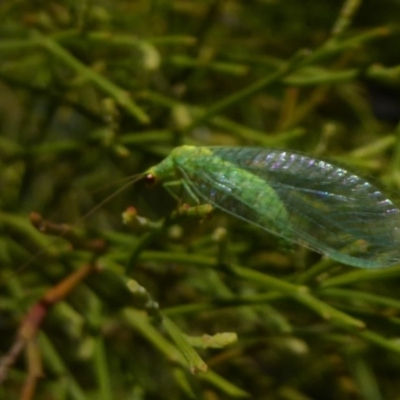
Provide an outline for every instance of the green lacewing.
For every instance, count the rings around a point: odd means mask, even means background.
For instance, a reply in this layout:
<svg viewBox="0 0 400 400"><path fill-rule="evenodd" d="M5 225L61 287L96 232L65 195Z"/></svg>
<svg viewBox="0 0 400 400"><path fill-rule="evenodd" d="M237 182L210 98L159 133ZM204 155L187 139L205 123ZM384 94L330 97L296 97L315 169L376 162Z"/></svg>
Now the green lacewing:
<svg viewBox="0 0 400 400"><path fill-rule="evenodd" d="M150 183L160 181L164 183L179 181L196 202L208 203L223 211L293 243L297 243L342 263L361 268L381 268L400 263L400 208L375 185L337 164L296 152L266 148L181 146L174 149L162 162L146 171L146 180ZM355 243L363 243L348 255L344 249Z"/></svg>

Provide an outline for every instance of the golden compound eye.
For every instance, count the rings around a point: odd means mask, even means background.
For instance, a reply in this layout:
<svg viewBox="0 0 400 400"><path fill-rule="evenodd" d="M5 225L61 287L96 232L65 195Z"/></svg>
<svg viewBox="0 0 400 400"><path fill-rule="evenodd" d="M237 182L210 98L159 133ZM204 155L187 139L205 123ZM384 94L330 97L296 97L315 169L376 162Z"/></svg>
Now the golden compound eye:
<svg viewBox="0 0 400 400"><path fill-rule="evenodd" d="M157 180L155 175L151 173L148 173L145 177L145 182L147 186L153 186L156 182Z"/></svg>

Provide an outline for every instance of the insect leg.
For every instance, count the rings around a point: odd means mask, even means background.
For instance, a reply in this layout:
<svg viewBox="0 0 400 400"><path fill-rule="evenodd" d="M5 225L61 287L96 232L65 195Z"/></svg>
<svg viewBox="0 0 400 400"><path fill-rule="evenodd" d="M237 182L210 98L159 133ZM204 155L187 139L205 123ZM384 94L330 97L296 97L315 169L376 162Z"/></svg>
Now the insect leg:
<svg viewBox="0 0 400 400"><path fill-rule="evenodd" d="M185 190L185 191L189 196L191 200L193 200L196 204L200 204L200 201L196 195L188 185L182 180L176 180L178 181L173 181L165 182L163 186L171 195L174 198L179 202L181 201L182 197L182 191ZM173 190L180 186L180 195L178 195L176 190Z"/></svg>
<svg viewBox="0 0 400 400"><path fill-rule="evenodd" d="M184 181L182 181L182 186L185 190L186 192L193 201L198 205L200 204L200 201L196 194L194 193L188 184Z"/></svg>
<svg viewBox="0 0 400 400"><path fill-rule="evenodd" d="M182 180L173 181L165 182L163 185L168 192L177 200L179 206L177 210L177 215L185 215L194 216L202 218L210 214L213 210L213 206L210 204L203 204L202 206L200 200L186 181L182 179ZM195 206L191 206L187 204L182 204L182 199L184 190L186 192L192 203L195 203ZM178 190L175 189L179 186Z"/></svg>

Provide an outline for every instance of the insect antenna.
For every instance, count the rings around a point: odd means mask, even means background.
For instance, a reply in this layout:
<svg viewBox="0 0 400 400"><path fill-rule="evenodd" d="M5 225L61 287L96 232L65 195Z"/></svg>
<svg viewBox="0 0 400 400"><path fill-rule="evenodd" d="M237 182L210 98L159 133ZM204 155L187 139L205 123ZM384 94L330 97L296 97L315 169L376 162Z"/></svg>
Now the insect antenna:
<svg viewBox="0 0 400 400"><path fill-rule="evenodd" d="M97 193L106 189L119 183L126 182L124 185L105 198L81 217L77 221L71 225L65 224L58 224L57 228L55 228L56 224L52 224L44 221L41 215L35 212L30 213L30 221L38 230L43 232L50 231L55 234L59 233L56 239L52 240L40 250L31 256L26 262L11 273L6 276L3 282L0 282L0 287L4 286L5 282L17 275L27 268L36 260L44 254L50 247L56 243L58 239L66 236L75 228L95 213L110 201L145 176L143 173L139 173L117 180L110 184L105 185L91 193ZM47 229L51 225L52 229Z"/></svg>

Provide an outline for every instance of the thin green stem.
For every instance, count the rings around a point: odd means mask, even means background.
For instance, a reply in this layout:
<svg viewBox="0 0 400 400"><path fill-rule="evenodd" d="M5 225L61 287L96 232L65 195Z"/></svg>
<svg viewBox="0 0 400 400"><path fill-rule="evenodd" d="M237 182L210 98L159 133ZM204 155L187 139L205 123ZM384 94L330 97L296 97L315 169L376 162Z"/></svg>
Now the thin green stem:
<svg viewBox="0 0 400 400"><path fill-rule="evenodd" d="M47 369L60 378L67 380L67 392L69 397L74 400L88 400L88 398L78 383L74 378L72 373L67 367L62 358L57 352L50 340L44 333L40 333L38 339L42 353L44 361L47 367Z"/></svg>
<svg viewBox="0 0 400 400"><path fill-rule="evenodd" d="M334 277L325 280L320 283L320 287L326 288L324 287L341 286L348 285L365 281L373 281L389 279L400 276L400 265L380 270L360 270L354 271Z"/></svg>
<svg viewBox="0 0 400 400"><path fill-rule="evenodd" d="M307 132L301 128L297 128L284 132L280 132L279 135L269 135L262 131L254 129L221 116L214 116L208 123L217 128L222 129L233 134L247 142L254 142L266 146L277 146L298 138L304 135ZM141 93L141 97L153 103L172 109L183 105L182 103L159 93L148 91ZM189 108L195 119L201 117L207 111L202 107L184 105ZM198 144L185 138L182 140L188 144ZM172 132L170 133L175 135L177 134Z"/></svg>
<svg viewBox="0 0 400 400"><path fill-rule="evenodd" d="M346 326L360 329L366 327L363 322L348 315L332 307L313 296L306 287L296 285L268 275L236 265L231 265L227 268L238 277L251 281L264 287L273 290L281 292L320 315L324 319L330 320L334 323L340 326ZM198 266L215 268L217 264L217 259L196 255L182 254L175 254L160 252L142 252L140 256L140 260L147 260L166 262L183 262Z"/></svg>
<svg viewBox="0 0 400 400"><path fill-rule="evenodd" d="M150 122L150 120L146 113L139 107L135 103L130 97L128 93L104 77L82 63L56 42L50 38L39 34L37 34L34 41L77 73L82 76L87 80L93 83L106 94L113 98L116 102L141 123L146 124Z"/></svg>
<svg viewBox="0 0 400 400"><path fill-rule="evenodd" d="M365 327L364 322L354 318L334 308L310 294L306 287L294 285L289 283L262 273L238 266L231 266L231 268L236 275L245 279L261 284L266 287L281 291L298 302L317 313L324 319L329 320L341 326L352 327L361 329Z"/></svg>
<svg viewBox="0 0 400 400"><path fill-rule="evenodd" d="M211 106L199 117L188 126L184 131L189 133L192 129L206 121L210 120L215 115L236 104L241 102L265 89L278 81L295 69L304 58L306 53L301 51L296 54L286 63L271 74L261 79L238 92L223 99Z"/></svg>
<svg viewBox="0 0 400 400"><path fill-rule="evenodd" d="M374 40L390 34L390 30L385 27L378 27L380 28L373 29L359 35L354 36L346 40L340 41L330 41L326 42L324 46L321 47L314 52L301 63L301 66L312 65L322 61L335 55L343 53L346 50L354 49L371 40Z"/></svg>
<svg viewBox="0 0 400 400"><path fill-rule="evenodd" d="M99 398L102 400L112 400L113 398L111 385L110 378L110 371L108 367L109 364L107 360L105 347L104 338L99 335L96 339L94 354L95 371L96 371L100 394Z"/></svg>
<svg viewBox="0 0 400 400"><path fill-rule="evenodd" d="M344 32L350 25L354 17L362 2L361 0L346 0L343 5L338 18L333 26L331 36L331 40L335 38L344 33Z"/></svg>
<svg viewBox="0 0 400 400"><path fill-rule="evenodd" d="M321 294L321 295L336 298L347 300L355 301L360 300L374 304L393 308L400 309L400 301L398 300L366 292L356 290L348 289L337 289L333 288L331 289L323 289L317 292Z"/></svg>
<svg viewBox="0 0 400 400"><path fill-rule="evenodd" d="M320 261L309 268L300 275L296 281L299 284L306 284L312 280L314 278L326 271L332 268L332 266L336 265L337 264L334 260L327 258L322 258Z"/></svg>

